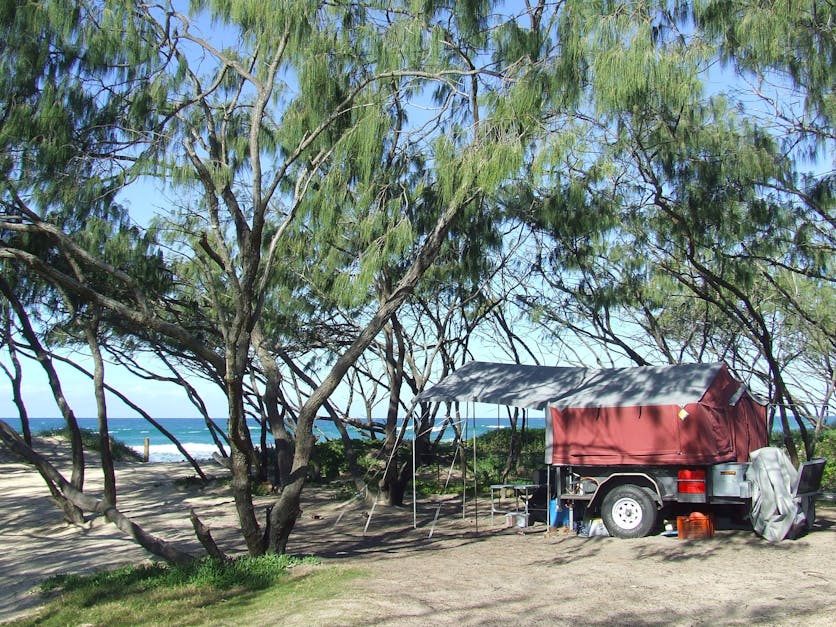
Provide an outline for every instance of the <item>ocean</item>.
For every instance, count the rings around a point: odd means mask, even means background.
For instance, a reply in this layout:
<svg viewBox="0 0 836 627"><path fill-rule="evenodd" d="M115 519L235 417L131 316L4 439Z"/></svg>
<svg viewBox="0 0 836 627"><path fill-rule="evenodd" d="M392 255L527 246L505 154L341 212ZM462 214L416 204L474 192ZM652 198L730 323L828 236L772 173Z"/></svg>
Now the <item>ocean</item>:
<svg viewBox="0 0 836 627"><path fill-rule="evenodd" d="M183 457L174 444L146 420L139 418L109 418L108 423L111 436L131 447L139 453L143 453L145 438L149 439L149 460L155 462L184 461ZM199 418L162 418L157 421L178 439L184 448L196 459L208 459L217 449L204 421ZM66 426L62 418L29 418L30 428L33 434ZM476 418L476 436L495 429L508 427L508 420L493 418ZM317 420L314 429L315 434L322 440L339 439L339 433L331 421ZM94 418L78 418L80 428L98 430L98 421ZM527 425L532 428L544 428L543 416L527 418ZM249 424L255 443L259 440L260 426L252 420ZM20 432L20 422L18 418L3 419ZM467 435L472 437L473 419L467 419ZM453 440L453 429L448 427L444 435L445 440ZM215 419L216 424L224 430L227 419ZM358 431L349 426L348 431L354 437L362 437ZM407 438L411 438L411 426L407 432ZM434 431L440 430L440 424Z"/></svg>

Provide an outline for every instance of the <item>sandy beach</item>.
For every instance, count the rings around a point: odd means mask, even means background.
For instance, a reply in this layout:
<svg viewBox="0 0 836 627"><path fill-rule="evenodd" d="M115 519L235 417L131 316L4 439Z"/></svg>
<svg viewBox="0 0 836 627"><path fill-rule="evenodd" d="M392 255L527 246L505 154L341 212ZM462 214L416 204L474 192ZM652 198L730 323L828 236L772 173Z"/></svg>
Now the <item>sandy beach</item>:
<svg viewBox="0 0 836 627"><path fill-rule="evenodd" d="M275 617L281 624L316 625L532 624L731 625L831 625L836 614L836 509L821 507L815 530L799 540L769 544L747 530L719 530L713 539L694 541L659 536L630 541L546 531L546 527L504 528L504 518L490 519L487 501L479 502L478 518L472 504L462 516L460 498L427 499L418 502L418 529L413 529L412 508L377 507L369 521L370 508L357 500L338 500L332 488L311 485L305 490L304 511L288 547L293 554L318 555L324 567L352 567L365 573L342 595L301 615ZM44 579L57 573L82 573L150 559L111 524L96 518L84 528L66 526L38 474L0 449L0 623L33 611L42 601L35 586ZM232 554L242 547L230 496L223 486L203 488L175 480L195 474L188 464L128 464L119 465L120 508L151 532L200 552L188 520L188 508L193 507L221 546ZM42 441L39 449L62 453L59 443ZM87 480L88 490L95 492L98 480L92 467Z"/></svg>

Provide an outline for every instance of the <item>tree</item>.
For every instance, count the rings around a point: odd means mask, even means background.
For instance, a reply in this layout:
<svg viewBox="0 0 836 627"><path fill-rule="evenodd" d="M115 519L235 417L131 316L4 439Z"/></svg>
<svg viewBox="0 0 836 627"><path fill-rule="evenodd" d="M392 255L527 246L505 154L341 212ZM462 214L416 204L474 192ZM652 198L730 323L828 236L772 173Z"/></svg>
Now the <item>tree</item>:
<svg viewBox="0 0 836 627"><path fill-rule="evenodd" d="M832 290L832 197L829 176L799 175L802 123L782 129L763 124L763 110L728 101L729 96L707 94L701 86L707 71L726 52L748 72L770 67L799 77L794 87L822 85L819 58L810 63L814 76L799 68L787 71L788 49L775 53L774 42L788 41L800 51L822 50L822 23L813 23L807 45L794 39L756 38L752 33L764 33L764 24L749 3L695 3L696 29L689 26L690 13L671 14L651 3L633 3L633 13L619 9L604 13L600 23L609 33L587 57L596 99L574 118L584 133L584 142L543 152L544 163L569 165L531 195L521 194L515 200L523 218L539 231L548 233L533 264L559 294L534 297L541 303L558 301L564 308L536 306L535 313L573 324L577 332L640 364L656 361L723 359L735 362L743 379L761 383L781 419L787 446L794 458L787 407L801 408L787 382L800 345L785 343L795 327L815 328L814 337L833 337L832 319L815 301L830 301ZM809 113L817 119L826 116L827 98L808 94ZM831 340L805 348L809 362L828 362L809 353L832 354ZM830 388L831 374L826 365L815 377L823 394ZM724 34L727 48L706 47L718 29ZM647 71L634 76L627 64L634 55ZM796 421L810 456L813 443L802 421ZM828 143L826 129L817 129L815 145ZM624 41L629 41L627 54L612 62ZM782 18L776 2L768 23ZM642 56L641 43L653 48L655 54ZM767 51L751 52L768 40ZM804 8L799 21L811 18Z"/></svg>
<svg viewBox="0 0 836 627"><path fill-rule="evenodd" d="M3 223L5 230L30 233L67 261L69 269L49 265L24 242L4 240L1 258L70 294L93 310L107 311L110 323L163 349L192 355L223 382L228 401L232 490L248 551L283 551L299 511L299 500L313 444L312 425L318 411L347 372L421 280L447 237L448 229L467 206L478 212L481 199L520 166L521 136L480 117L472 89L482 70L473 69L444 38L459 31L479 42L485 38L486 18L461 8L451 13L441 6L426 13L304 2L276 7L245 2L196 2L193 16L130 3L84 8L95 14L72 34L81 46L96 40L98 26L112 28L125 42L124 65L100 70L81 63L69 67L70 84L103 86L115 120L108 128L111 145L84 152L91 188L108 180L93 175L120 166L122 182L141 175L161 176L183 194L182 207L154 224L168 250L166 286L148 286L82 243L67 223L54 221L64 204L19 193L30 181L7 179L8 205L16 217ZM362 304L382 262L399 268L391 294L377 304L357 337L350 341L297 413L294 460L264 535L252 506L251 477L256 458L247 425L247 378L255 359L253 338L276 289L297 296L324 293L327 298ZM394 121L435 89L440 102L437 111L398 134ZM224 23L236 49L225 48L199 35L199 20L210 17ZM396 177L380 177L381 167L394 162ZM401 185L402 194L380 194L391 184ZM93 133L92 125L76 124L78 134ZM494 69L488 80L496 88L503 86ZM59 188L75 201L72 185ZM109 84L124 71L126 83Z"/></svg>

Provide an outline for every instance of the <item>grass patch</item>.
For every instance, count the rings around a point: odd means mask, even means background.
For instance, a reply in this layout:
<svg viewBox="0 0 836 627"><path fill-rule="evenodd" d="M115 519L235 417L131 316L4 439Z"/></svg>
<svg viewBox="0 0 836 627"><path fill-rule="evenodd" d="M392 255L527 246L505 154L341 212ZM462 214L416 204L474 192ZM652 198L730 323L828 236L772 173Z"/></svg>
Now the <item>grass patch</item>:
<svg viewBox="0 0 836 627"><path fill-rule="evenodd" d="M205 559L180 567L157 564L126 568L84 576L54 576L41 586L50 601L39 613L14 624L19 625L66 625L70 624L113 625L175 624L190 625L213 623L245 624L254 622L248 618L275 612L274 616L282 616L294 610L302 611L305 605L337 597L346 590L345 583L360 575L359 571L332 567L309 569L298 575L288 571L294 565L319 563L313 557L300 560L285 556L268 555L257 558L240 558L226 563Z"/></svg>

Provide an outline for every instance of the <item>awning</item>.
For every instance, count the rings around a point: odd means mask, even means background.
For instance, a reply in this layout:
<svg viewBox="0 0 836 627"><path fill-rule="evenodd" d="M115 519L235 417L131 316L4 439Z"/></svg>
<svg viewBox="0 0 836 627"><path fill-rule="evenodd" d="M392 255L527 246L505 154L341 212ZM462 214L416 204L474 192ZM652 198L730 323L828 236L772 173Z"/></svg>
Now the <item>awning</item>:
<svg viewBox="0 0 836 627"><path fill-rule="evenodd" d="M474 361L467 364L417 396L420 402L468 401L540 409L550 405L562 409L568 407L627 407L647 405L684 405L699 401L722 368L722 364L692 364L664 366L600 369L504 364Z"/></svg>

